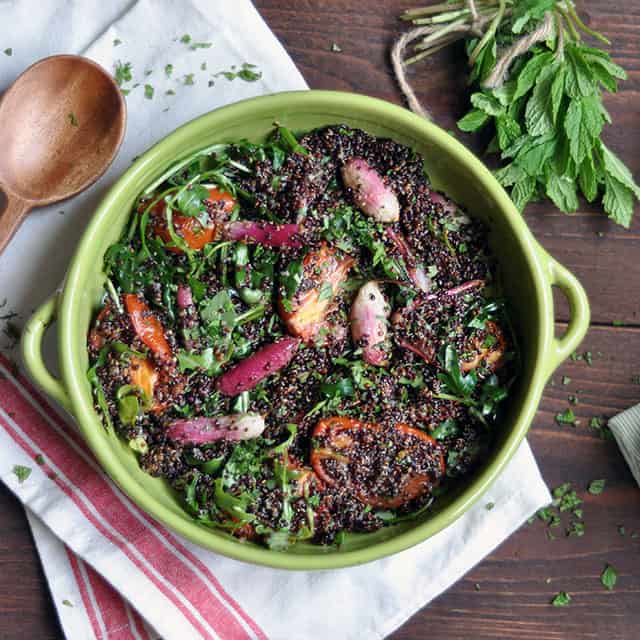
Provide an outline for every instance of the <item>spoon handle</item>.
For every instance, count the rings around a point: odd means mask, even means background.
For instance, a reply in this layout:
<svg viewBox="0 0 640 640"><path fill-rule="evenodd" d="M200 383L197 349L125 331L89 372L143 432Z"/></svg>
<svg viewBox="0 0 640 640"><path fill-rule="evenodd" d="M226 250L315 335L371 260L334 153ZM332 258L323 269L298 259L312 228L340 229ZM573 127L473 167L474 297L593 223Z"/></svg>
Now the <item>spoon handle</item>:
<svg viewBox="0 0 640 640"><path fill-rule="evenodd" d="M32 208L32 204L15 196L7 191L5 191L6 205L4 209L0 214L0 255L2 253L26 215Z"/></svg>

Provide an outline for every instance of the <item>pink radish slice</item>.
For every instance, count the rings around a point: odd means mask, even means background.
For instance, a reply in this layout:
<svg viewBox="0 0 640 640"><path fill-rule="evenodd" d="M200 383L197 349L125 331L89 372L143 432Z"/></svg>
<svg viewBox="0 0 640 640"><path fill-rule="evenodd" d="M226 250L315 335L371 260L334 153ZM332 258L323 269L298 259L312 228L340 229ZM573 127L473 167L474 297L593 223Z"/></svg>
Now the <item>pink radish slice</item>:
<svg viewBox="0 0 640 640"><path fill-rule="evenodd" d="M252 241L266 246L275 247L286 246L296 248L302 247L302 243L298 235L301 227L297 224L287 224L277 225L265 222L251 221L235 221L228 223L225 227L225 236L232 240L236 240Z"/></svg>
<svg viewBox="0 0 640 640"><path fill-rule="evenodd" d="M426 293L431 289L431 280L427 275L422 264L417 261L406 240L402 234L394 231L392 228L387 228L387 234L398 249L403 258L407 267L408 274L414 284L422 291Z"/></svg>
<svg viewBox="0 0 640 640"><path fill-rule="evenodd" d="M468 291L477 288L483 288L485 285L485 281L481 279L478 279L469 281L450 289L446 291L446 295L451 296L457 295Z"/></svg>
<svg viewBox="0 0 640 640"><path fill-rule="evenodd" d="M233 396L253 388L263 379L285 367L291 360L300 342L300 338L284 337L276 342L268 345L241 361L226 372L217 380L216 387L223 395Z"/></svg>
<svg viewBox="0 0 640 640"><path fill-rule="evenodd" d="M236 414L211 417L200 417L176 420L170 424L167 430L167 437L172 441L184 444L201 444L208 443L223 439L230 440L245 440L258 437L263 431L265 427L264 419L258 414Z"/></svg>
<svg viewBox="0 0 640 640"><path fill-rule="evenodd" d="M185 309L193 304L192 292L189 286L180 284L178 287L177 292L177 301L178 305L181 309Z"/></svg>
<svg viewBox="0 0 640 640"><path fill-rule="evenodd" d="M387 320L390 313L390 308L376 281L369 281L361 287L352 305L350 314L352 338L355 344L363 347L363 358L365 362L377 366L385 366L388 361L388 354L385 348L387 336Z"/></svg>
<svg viewBox="0 0 640 640"><path fill-rule="evenodd" d="M386 223L394 222L399 219L400 209L398 200L394 192L387 186L382 178L364 159L355 158L346 162L341 169L342 177L345 184L353 190L355 203L363 212L378 221Z"/></svg>

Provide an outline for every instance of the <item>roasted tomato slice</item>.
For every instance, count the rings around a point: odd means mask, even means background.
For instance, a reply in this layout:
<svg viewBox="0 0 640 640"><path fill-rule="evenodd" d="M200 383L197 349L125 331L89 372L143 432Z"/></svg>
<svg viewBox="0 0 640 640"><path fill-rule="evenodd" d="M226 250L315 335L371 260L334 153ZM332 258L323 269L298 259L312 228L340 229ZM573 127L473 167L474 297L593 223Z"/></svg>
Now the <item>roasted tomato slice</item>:
<svg viewBox="0 0 640 640"><path fill-rule="evenodd" d="M107 303L100 311L96 317L92 328L89 333L88 342L91 350L97 353L105 344L105 337L103 333L103 329L102 324L112 312L113 308L111 304Z"/></svg>
<svg viewBox="0 0 640 640"><path fill-rule="evenodd" d="M125 305L135 331L140 340L153 352L156 357L162 361L167 361L171 359L172 355L171 349L165 335L164 330L160 321L143 300L134 294L125 294L124 299Z"/></svg>
<svg viewBox="0 0 640 640"><path fill-rule="evenodd" d="M319 249L307 253L302 263L302 276L300 285L291 300L280 299L279 304L280 314L290 333L301 338L306 343L312 343L316 341L322 328L326 326L325 319L335 305L335 298L350 269L354 263L354 259L350 257L339 258L335 250L323 243Z"/></svg>
<svg viewBox="0 0 640 640"><path fill-rule="evenodd" d="M185 242L191 249L200 250L207 244L215 240L218 234L218 225L214 222L217 217L225 218L234 208L236 201L230 193L214 188L209 188L209 197L204 201L211 216L214 220L211 225L204 226L197 218L183 215L174 212L172 216L173 227L177 235L183 238ZM167 245L167 250L179 254L183 253L182 249L171 245L172 239L168 229L165 214L165 202L160 202L152 208L152 228L155 234L161 238Z"/></svg>
<svg viewBox="0 0 640 640"><path fill-rule="evenodd" d="M507 348L506 340L503 332L499 325L493 321L487 320L485 326L484 337L478 337L474 338L472 346L468 351L474 353L471 358L461 362L461 370L466 373L483 365L491 372L498 370L504 363L504 355Z"/></svg>
<svg viewBox="0 0 640 640"><path fill-rule="evenodd" d="M363 502L378 508L395 509L431 491L445 471L445 462L441 448L435 440L422 431L400 423L391 430L372 424L345 417L332 417L320 421L314 430L311 463L318 477L327 484L347 486Z"/></svg>

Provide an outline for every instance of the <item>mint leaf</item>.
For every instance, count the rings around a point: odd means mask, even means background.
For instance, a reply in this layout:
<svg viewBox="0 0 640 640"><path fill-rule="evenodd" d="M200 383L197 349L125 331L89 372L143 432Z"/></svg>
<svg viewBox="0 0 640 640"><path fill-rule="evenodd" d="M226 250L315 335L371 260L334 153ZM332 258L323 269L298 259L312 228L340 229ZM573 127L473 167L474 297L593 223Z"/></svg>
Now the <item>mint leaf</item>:
<svg viewBox="0 0 640 640"><path fill-rule="evenodd" d="M575 181L567 176L558 176L555 174L550 174L546 183L546 194L561 211L568 213L576 211L578 204Z"/></svg>
<svg viewBox="0 0 640 640"><path fill-rule="evenodd" d="M505 187L511 186L526 178L525 172L516 164L513 162L499 169L494 172L496 179Z"/></svg>
<svg viewBox="0 0 640 640"><path fill-rule="evenodd" d="M496 122L496 133L498 142L500 149L506 149L522 134L520 126L516 120L510 116L505 114L497 117Z"/></svg>
<svg viewBox="0 0 640 640"><path fill-rule="evenodd" d="M600 495L604 490L606 483L606 479L601 479L597 480L593 480L589 483L587 491L592 495Z"/></svg>
<svg viewBox="0 0 640 640"><path fill-rule="evenodd" d="M589 96L581 99L571 101L564 120L564 128L570 143L570 152L577 165L581 164L584 158L589 155L596 139L600 136L603 125L603 117L599 107L600 98L596 96Z"/></svg>
<svg viewBox="0 0 640 640"><path fill-rule="evenodd" d="M536 181L534 177L526 176L514 185L511 192L511 197L515 205L519 211L522 211L527 203L532 199L535 193Z"/></svg>
<svg viewBox="0 0 640 640"><path fill-rule="evenodd" d="M608 174L605 174L605 191L603 199L603 204L605 211L612 220L626 228L629 228L633 215L634 193L620 181Z"/></svg>
<svg viewBox="0 0 640 640"><path fill-rule="evenodd" d="M593 202L598 193L598 181L594 165L592 156L590 155L585 158L580 166L578 177L580 188L585 197L589 202Z"/></svg>
<svg viewBox="0 0 640 640"><path fill-rule="evenodd" d="M636 183L630 171L618 157L601 142L600 147L605 170L608 174L620 182L634 193L635 197L640 199L640 188Z"/></svg>
<svg viewBox="0 0 640 640"><path fill-rule="evenodd" d="M21 484L31 475L32 469L28 467L20 465L14 465L13 470L14 475L17 477L19 483Z"/></svg>
<svg viewBox="0 0 640 640"><path fill-rule="evenodd" d="M554 79L556 65L552 65L547 67L540 73L531 97L527 103L525 111L525 122L527 130L531 136L540 136L552 131L553 127L553 122L551 112L549 108L551 105L551 89Z"/></svg>
<svg viewBox="0 0 640 640"><path fill-rule="evenodd" d="M557 146L557 139L550 133L538 137L532 138L521 150L516 157L518 163L529 175L534 177L540 174L544 163L555 154Z"/></svg>
<svg viewBox="0 0 640 640"><path fill-rule="evenodd" d="M550 89L551 105L551 117L554 124L557 123L559 111L564 95L565 77L566 73L564 68L560 68L556 73Z"/></svg>
<svg viewBox="0 0 640 640"><path fill-rule="evenodd" d="M594 77L590 67L582 56L578 47L572 44L565 47L565 54L568 62L567 73L565 79L565 90L568 95L573 98L578 98L591 95L595 92Z"/></svg>
<svg viewBox="0 0 640 640"><path fill-rule="evenodd" d="M617 581L617 572L613 566L607 564L600 577L601 582L604 587L609 590L613 590L614 587Z"/></svg>
<svg viewBox="0 0 640 640"><path fill-rule="evenodd" d="M551 604L555 607L560 607L567 606L571 601L571 596L567 592L561 591L552 599Z"/></svg>
<svg viewBox="0 0 640 640"><path fill-rule="evenodd" d="M531 90L535 84L542 70L553 61L553 55L550 51L532 57L526 64L518 76L515 93L512 100L514 101L523 96Z"/></svg>
<svg viewBox="0 0 640 640"><path fill-rule="evenodd" d="M504 108L495 97L480 92L478 92L471 95L470 100L472 105L478 109L479 109L487 114L495 116L500 115L504 112Z"/></svg>
<svg viewBox="0 0 640 640"><path fill-rule="evenodd" d="M472 132L477 130L484 126L488 121L490 117L487 113L478 109L472 109L456 123L459 129L466 132Z"/></svg>

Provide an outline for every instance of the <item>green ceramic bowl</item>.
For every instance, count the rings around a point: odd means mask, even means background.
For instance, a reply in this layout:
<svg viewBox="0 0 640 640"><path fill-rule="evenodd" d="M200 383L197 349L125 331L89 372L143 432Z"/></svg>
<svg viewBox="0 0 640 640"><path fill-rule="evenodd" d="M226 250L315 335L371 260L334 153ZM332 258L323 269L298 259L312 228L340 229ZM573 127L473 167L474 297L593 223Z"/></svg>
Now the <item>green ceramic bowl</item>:
<svg viewBox="0 0 640 640"><path fill-rule="evenodd" d="M38 385L74 415L84 438L107 473L135 503L166 526L194 542L223 555L258 564L287 569L324 569L342 567L374 560L423 542L461 516L496 479L526 434L538 406L544 386L551 373L580 343L589 325L589 304L578 280L539 246L504 190L480 160L442 129L398 106L364 96L328 91L302 91L259 97L216 110L179 128L139 158L112 188L95 213L70 264L64 287L33 314L24 332L22 345L25 364ZM345 123L413 147L424 156L426 169L435 186L466 206L472 215L484 220L490 229L490 243L500 262L506 293L515 311L514 321L522 353L523 370L508 405L494 449L482 467L462 488L443 499L436 510L413 522L406 522L368 534L350 534L338 551L301 543L285 552L275 552L250 543L242 543L225 533L206 528L191 519L167 484L142 472L131 449L113 434L106 431L93 407L91 390L85 374L88 367L86 337L90 321L103 292L104 275L101 269L106 248L120 237L137 195L175 162L210 144L247 138L256 142L263 140L276 120L297 132L333 123ZM61 379L53 378L42 361L41 346L44 331L56 318ZM570 302L571 318L564 336L555 338L552 287L559 286Z"/></svg>

